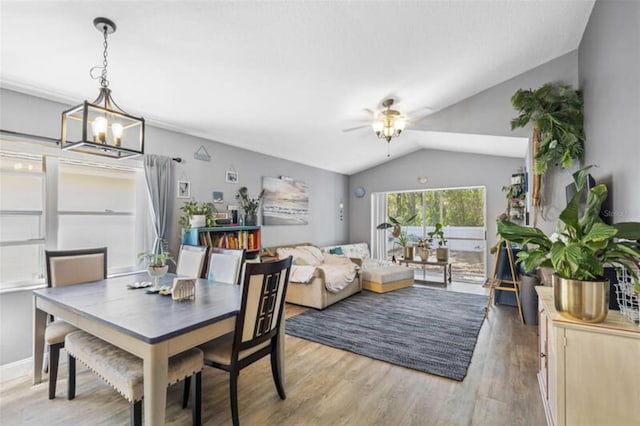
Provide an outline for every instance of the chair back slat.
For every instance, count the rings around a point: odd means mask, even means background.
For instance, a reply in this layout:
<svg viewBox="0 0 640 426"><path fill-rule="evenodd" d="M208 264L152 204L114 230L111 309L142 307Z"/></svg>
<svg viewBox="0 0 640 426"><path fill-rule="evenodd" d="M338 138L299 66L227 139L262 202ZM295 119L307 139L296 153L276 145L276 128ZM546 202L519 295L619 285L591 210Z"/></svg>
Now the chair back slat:
<svg viewBox="0 0 640 426"><path fill-rule="evenodd" d="M191 277L200 279L207 251L207 246L194 246L185 245L181 246L176 269L176 275Z"/></svg>
<svg viewBox="0 0 640 426"><path fill-rule="evenodd" d="M212 248L210 253L207 276L207 280L227 283L239 284L240 275L245 254L245 250L214 248Z"/></svg>
<svg viewBox="0 0 640 426"><path fill-rule="evenodd" d="M107 247L80 250L46 251L47 283L48 287L55 287L82 283L102 280L106 278L107 266Z"/></svg>
<svg viewBox="0 0 640 426"><path fill-rule="evenodd" d="M243 291L241 310L236 321L236 343L240 351L263 342L267 339L274 337L277 333L283 310L291 263L291 256L278 262L260 263L247 263Z"/></svg>

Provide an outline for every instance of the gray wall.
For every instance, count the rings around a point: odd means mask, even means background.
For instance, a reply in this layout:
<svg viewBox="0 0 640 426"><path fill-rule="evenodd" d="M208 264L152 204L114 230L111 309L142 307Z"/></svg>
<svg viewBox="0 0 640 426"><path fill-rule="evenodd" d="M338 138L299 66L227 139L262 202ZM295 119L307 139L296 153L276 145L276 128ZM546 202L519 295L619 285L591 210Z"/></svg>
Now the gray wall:
<svg viewBox="0 0 640 426"><path fill-rule="evenodd" d="M348 238L348 223L346 219L349 208L347 176L260 154L222 144L147 125L145 152L183 158L184 164L175 164L174 173L175 180L183 176L191 182L191 195L199 201L212 201L212 191L223 191L225 203L222 208L229 202L234 202L234 196L239 186L247 186L251 195L255 196L259 193L263 176L277 177L283 175L306 182L310 188L310 217L308 226L271 226L263 228L263 245L268 246L307 241L322 245L336 244L346 242ZM9 90L0 89L0 128L51 137L59 137L61 112L69 106ZM20 292L0 295L0 365L31 357L32 299L28 290ZM170 243L173 253L177 254L179 246L179 228L177 223L183 199L175 199L170 230ZM202 144L212 157L211 163L194 160L193 155ZM233 166L240 176L238 185L225 183L225 172ZM344 204L345 220L339 221L339 205L342 200Z"/></svg>
<svg viewBox="0 0 640 426"><path fill-rule="evenodd" d="M597 181L608 183L612 206L613 222L640 221L640 13L640 3L628 1L597 1L589 21L579 48L579 65L580 85L585 101L585 129L586 137L585 164L596 164L600 167L591 171Z"/></svg>
<svg viewBox="0 0 640 426"><path fill-rule="evenodd" d="M536 88L550 81L558 81L577 86L577 74L578 54L575 50L492 87L453 105L426 117L417 125L420 129L464 133L469 133L505 136L518 136L531 137L531 129L517 129L513 131L510 128L510 120L516 116L516 112L511 105L510 98L518 89Z"/></svg>
<svg viewBox="0 0 640 426"><path fill-rule="evenodd" d="M473 186L486 186L486 218L488 245L490 248L496 241L496 230L495 219L505 210L506 204L505 193L501 191L502 186L509 184L511 175L524 165L523 159L429 150L421 150L376 167L351 176L350 183L351 210L349 215L350 227L350 241L355 242L370 242L371 229L377 224L371 224L371 194L375 192L406 190L416 190ZM363 186L368 194L362 198L357 198L352 194L357 186ZM427 176L428 180L427 184L421 186L417 181L418 176ZM492 265L490 261L486 265Z"/></svg>

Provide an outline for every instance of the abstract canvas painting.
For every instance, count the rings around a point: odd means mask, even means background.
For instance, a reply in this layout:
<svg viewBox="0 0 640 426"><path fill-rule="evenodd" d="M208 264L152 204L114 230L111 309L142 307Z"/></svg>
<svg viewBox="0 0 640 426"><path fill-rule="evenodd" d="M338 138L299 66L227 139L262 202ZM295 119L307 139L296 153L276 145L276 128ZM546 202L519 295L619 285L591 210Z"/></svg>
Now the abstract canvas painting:
<svg viewBox="0 0 640 426"><path fill-rule="evenodd" d="M263 177L263 187L264 191L262 208L263 214L263 225L303 225L308 224L309 208L308 184L290 179L267 177Z"/></svg>

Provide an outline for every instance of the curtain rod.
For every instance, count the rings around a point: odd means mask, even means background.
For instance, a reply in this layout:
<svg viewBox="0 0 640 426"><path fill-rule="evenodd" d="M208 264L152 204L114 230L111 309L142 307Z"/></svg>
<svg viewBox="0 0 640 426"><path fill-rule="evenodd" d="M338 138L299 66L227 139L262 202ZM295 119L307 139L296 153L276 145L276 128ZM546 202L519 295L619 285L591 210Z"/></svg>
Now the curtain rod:
<svg viewBox="0 0 640 426"><path fill-rule="evenodd" d="M61 144L60 143L60 139L20 132L12 131L10 130L0 129L0 135L5 135L11 137L22 139L36 140L42 142L53 143L57 145ZM183 161L181 157L176 157L171 159L181 164Z"/></svg>

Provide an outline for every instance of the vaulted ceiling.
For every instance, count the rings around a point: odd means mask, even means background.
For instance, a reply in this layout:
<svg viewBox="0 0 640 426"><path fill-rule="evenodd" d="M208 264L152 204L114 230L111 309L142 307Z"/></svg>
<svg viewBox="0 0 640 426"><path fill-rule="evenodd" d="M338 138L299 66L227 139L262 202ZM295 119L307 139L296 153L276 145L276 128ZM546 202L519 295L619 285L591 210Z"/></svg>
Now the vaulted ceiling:
<svg viewBox="0 0 640 426"><path fill-rule="evenodd" d="M361 1L259 2L75 1L1 1L1 86L73 104L96 97L98 84L88 76L88 69L102 62L102 39L91 23L95 16L111 17L119 28L109 39L109 78L116 102L130 113L143 115L151 124L348 175L388 160L386 141L377 139L369 127L344 131L371 122L370 110L379 111L384 98L397 98L397 109L409 116L408 131L390 143L391 158L425 148L523 156L522 141L498 138L416 130L419 119L577 48L595 1Z"/></svg>

